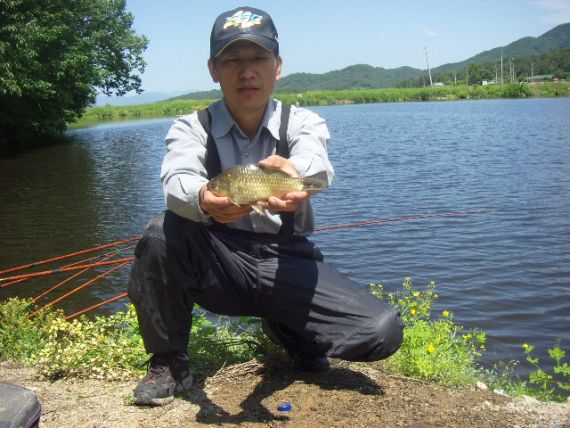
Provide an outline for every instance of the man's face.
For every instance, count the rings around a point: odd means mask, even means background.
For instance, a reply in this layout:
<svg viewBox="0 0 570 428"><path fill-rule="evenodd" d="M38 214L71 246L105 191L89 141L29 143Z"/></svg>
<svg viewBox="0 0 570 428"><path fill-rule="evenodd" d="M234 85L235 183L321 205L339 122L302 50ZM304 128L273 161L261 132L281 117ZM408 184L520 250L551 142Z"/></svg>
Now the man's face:
<svg viewBox="0 0 570 428"><path fill-rule="evenodd" d="M219 82L224 95L224 99L232 115L237 116L243 114L264 113L267 102L272 92L276 81L280 78L281 68L281 57L276 57L274 53L266 50L254 43L246 41L237 41L224 50L217 60L208 62L209 69L214 82Z"/></svg>

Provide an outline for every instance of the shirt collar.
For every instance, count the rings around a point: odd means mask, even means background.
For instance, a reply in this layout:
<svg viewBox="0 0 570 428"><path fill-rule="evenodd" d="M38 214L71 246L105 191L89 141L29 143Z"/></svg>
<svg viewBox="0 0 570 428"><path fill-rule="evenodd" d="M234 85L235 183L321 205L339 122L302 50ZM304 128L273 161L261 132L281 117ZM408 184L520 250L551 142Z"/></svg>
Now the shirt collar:
<svg viewBox="0 0 570 428"><path fill-rule="evenodd" d="M232 117L223 100L221 100L209 108L212 108L212 115L216 117L216 119L212 125L212 135L216 138L222 137L229 133L235 125L236 129L239 129L239 127ZM270 99L268 103L268 107L265 112L261 122L261 129L266 128L275 139L279 140L279 126L280 118L277 112L278 101Z"/></svg>

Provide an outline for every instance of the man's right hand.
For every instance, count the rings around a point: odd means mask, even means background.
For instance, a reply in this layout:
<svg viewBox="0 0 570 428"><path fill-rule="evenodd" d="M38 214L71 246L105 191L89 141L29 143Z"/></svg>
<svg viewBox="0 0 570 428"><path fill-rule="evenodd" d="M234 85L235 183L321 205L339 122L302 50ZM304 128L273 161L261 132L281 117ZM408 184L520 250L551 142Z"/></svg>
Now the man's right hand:
<svg viewBox="0 0 570 428"><path fill-rule="evenodd" d="M202 211L209 214L219 223L231 223L239 220L249 213L253 209L247 205L234 205L227 196L218 196L209 190L205 184L200 191L200 207Z"/></svg>

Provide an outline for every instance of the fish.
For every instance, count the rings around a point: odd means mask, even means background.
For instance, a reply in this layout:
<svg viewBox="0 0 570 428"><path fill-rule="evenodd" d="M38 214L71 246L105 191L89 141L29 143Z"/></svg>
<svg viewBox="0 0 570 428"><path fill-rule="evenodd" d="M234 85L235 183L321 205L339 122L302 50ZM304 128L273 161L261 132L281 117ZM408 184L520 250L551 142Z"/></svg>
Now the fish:
<svg viewBox="0 0 570 428"><path fill-rule="evenodd" d="M258 214L264 215L263 209L256 202L268 200L270 196L281 197L291 192L307 191L311 194L324 190L328 187L327 183L323 180L311 177L293 177L279 170L270 169L254 164L240 164L225 170L207 183L207 189L219 196L227 196L232 203L239 205L250 205Z"/></svg>

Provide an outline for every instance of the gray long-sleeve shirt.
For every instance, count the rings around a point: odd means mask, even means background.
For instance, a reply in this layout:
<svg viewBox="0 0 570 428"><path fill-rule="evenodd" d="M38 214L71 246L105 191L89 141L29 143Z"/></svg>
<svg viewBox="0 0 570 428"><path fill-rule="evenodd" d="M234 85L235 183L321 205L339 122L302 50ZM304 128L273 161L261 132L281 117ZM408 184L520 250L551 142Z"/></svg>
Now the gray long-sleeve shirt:
<svg viewBox="0 0 570 428"><path fill-rule="evenodd" d="M167 207L178 215L195 221L210 222L210 216L201 210L199 204L199 191L208 180L205 165L207 135L200 123L196 112L178 119L174 122L165 139L167 151L162 164L161 177ZM212 116L211 131L219 154L222 170L243 163L256 163L275 153L279 134L281 105L279 101L270 99L259 130L254 137L248 138L241 130L228 111L223 100L208 106ZM292 106L287 133L289 143L290 159L300 176L315 176L326 181L330 185L334 176L334 170L328 159L327 141L330 137L325 121L316 114L306 109ZM253 212L237 222L228 224L229 227L262 233L278 233L281 223L279 214L268 212L263 216ZM311 234L314 228L314 219L310 201L306 200L300 203L295 215L295 234L305 236Z"/></svg>

